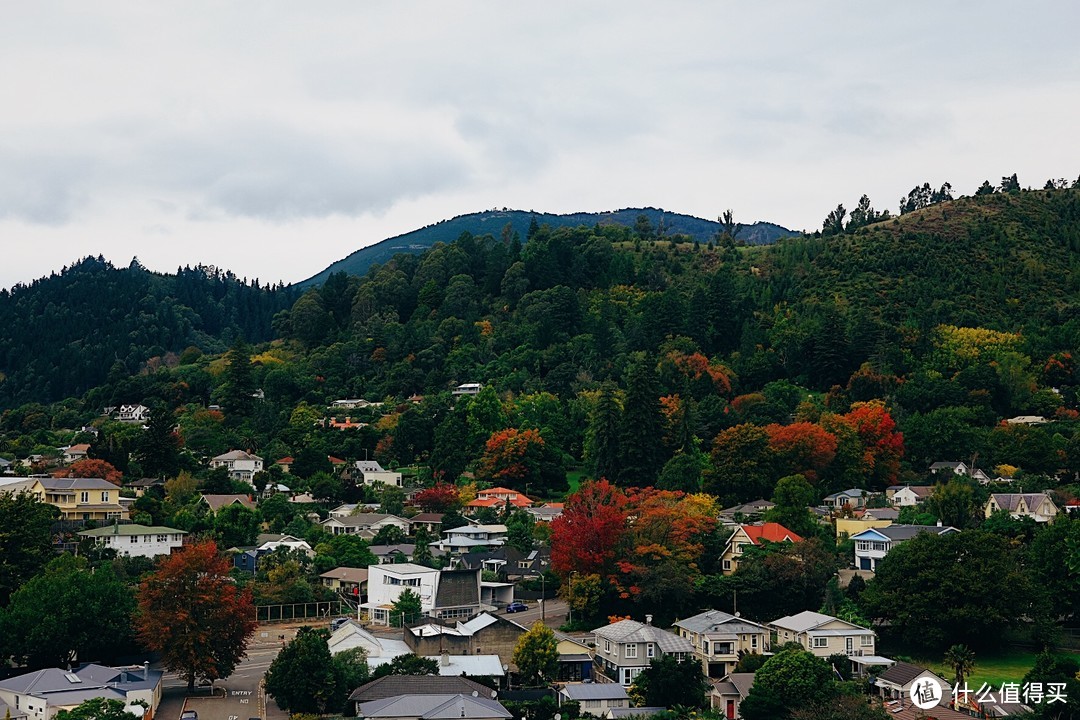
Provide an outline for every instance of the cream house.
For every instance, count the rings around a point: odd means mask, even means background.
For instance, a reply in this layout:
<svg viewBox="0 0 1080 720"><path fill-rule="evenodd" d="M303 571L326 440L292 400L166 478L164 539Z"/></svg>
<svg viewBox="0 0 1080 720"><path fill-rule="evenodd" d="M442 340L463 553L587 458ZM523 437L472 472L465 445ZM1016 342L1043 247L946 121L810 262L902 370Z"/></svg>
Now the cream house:
<svg viewBox="0 0 1080 720"><path fill-rule="evenodd" d="M128 512L119 502L120 491L117 485L100 478L48 478L36 477L28 489L40 501L57 507L60 511L62 520L102 521L128 518Z"/></svg>
<svg viewBox="0 0 1080 720"><path fill-rule="evenodd" d="M703 672L709 677L720 678L734 671L739 659L746 654L763 654L769 650L769 630L764 626L718 610L709 610L697 615L675 622L674 626L680 636L690 641L694 649L694 656L702 662Z"/></svg>
<svg viewBox="0 0 1080 720"><path fill-rule="evenodd" d="M782 645L789 642L797 642L804 648L819 657L827 657L834 654L844 654L851 656L875 655L875 636L873 631L834 617L810 611L804 611L795 615L781 618L768 624L769 628L775 636L771 641L776 645Z"/></svg>
<svg viewBox="0 0 1080 720"><path fill-rule="evenodd" d="M985 517L989 518L993 513L999 510L1006 510L1013 518L1030 517L1040 523L1052 522L1060 510L1046 493L1000 493L991 495L984 508Z"/></svg>

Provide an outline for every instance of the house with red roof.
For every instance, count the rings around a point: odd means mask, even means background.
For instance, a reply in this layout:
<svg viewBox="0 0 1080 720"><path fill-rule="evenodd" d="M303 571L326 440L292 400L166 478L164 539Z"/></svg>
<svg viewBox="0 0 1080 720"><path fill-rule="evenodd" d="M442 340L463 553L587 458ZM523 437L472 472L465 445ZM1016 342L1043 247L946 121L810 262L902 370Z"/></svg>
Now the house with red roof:
<svg viewBox="0 0 1080 720"><path fill-rule="evenodd" d="M764 542L802 542L802 537L778 523L772 522L754 524L740 525L736 529L729 540L721 556L723 574L730 575L738 569L738 565L746 546L760 546Z"/></svg>
<svg viewBox="0 0 1080 720"><path fill-rule="evenodd" d="M499 509L505 507L507 503L516 508L528 508L534 504L532 500L523 494L513 490L501 487L484 490L480 490L476 499L466 504L466 509L474 511L478 509L487 507Z"/></svg>

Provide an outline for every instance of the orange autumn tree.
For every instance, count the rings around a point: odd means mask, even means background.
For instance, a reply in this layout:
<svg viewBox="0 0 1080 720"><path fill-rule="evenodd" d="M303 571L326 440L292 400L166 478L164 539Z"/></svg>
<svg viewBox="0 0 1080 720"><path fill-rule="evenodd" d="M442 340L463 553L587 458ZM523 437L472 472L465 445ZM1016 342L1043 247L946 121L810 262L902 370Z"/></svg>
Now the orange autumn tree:
<svg viewBox="0 0 1080 720"><path fill-rule="evenodd" d="M62 468L54 472L54 477L63 478L100 478L119 486L122 482L123 474L111 464L105 460L89 458L85 458L74 462L66 468Z"/></svg>
<svg viewBox="0 0 1080 720"><path fill-rule="evenodd" d="M628 497L628 508L632 518L620 557L616 564L619 574L616 580L620 597L631 600L648 611L678 612L688 606L693 594L696 580L701 576L700 562L706 540L716 527L719 509L714 498L704 494L685 494L681 492L645 488L630 490Z"/></svg>
<svg viewBox="0 0 1080 720"><path fill-rule="evenodd" d="M477 479L523 491L528 486L529 492L541 495L548 495L567 489L566 478L559 454L547 444L539 431L531 428L520 430L513 427L493 433L487 441L476 474Z"/></svg>
<svg viewBox="0 0 1080 720"><path fill-rule="evenodd" d="M696 393L701 394L706 387L723 396L730 396L732 388L732 372L726 367L710 359L700 352L686 353L679 350L671 350L660 359L659 369L663 377L680 376L689 381Z"/></svg>
<svg viewBox="0 0 1080 720"><path fill-rule="evenodd" d="M863 460L865 472L870 476L875 487L880 488L895 484L904 452L903 434L896 430L896 424L884 404L879 401L853 403L851 410L841 418L856 430L864 446Z"/></svg>
<svg viewBox="0 0 1080 720"><path fill-rule="evenodd" d="M789 425L769 424L764 429L769 437L769 444L777 459L779 476L801 474L812 483L816 482L835 457L838 443L836 436L818 425L807 422L797 422Z"/></svg>
<svg viewBox="0 0 1080 720"><path fill-rule="evenodd" d="M138 639L147 650L161 653L165 668L186 680L189 693L194 689L196 680L215 680L229 677L246 653L246 644L257 626L251 589L238 587L230 575L231 562L221 554L213 540L184 546L180 551L159 560L156 571L141 582L138 598L139 611L135 620Z"/></svg>

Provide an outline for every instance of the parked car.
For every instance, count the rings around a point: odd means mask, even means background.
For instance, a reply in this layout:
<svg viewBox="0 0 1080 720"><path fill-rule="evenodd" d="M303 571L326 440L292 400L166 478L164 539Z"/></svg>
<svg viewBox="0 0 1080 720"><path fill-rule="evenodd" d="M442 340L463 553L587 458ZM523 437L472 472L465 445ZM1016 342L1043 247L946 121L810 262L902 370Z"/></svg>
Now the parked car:
<svg viewBox="0 0 1080 720"><path fill-rule="evenodd" d="M331 625L331 632L335 631L348 622L352 618L344 617L339 617L332 620Z"/></svg>
<svg viewBox="0 0 1080 720"><path fill-rule="evenodd" d="M507 605L505 612L510 613L522 612L528 610L528 606L524 603L519 601L515 601Z"/></svg>
<svg viewBox="0 0 1080 720"><path fill-rule="evenodd" d="M198 720L198 713L193 710L183 710L180 716L180 720Z"/></svg>

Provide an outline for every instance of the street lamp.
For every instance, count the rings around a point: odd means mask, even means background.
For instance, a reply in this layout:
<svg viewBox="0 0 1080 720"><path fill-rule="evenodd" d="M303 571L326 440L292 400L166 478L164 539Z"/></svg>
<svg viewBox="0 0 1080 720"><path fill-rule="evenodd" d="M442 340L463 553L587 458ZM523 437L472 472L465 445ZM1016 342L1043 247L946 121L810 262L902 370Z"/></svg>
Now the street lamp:
<svg viewBox="0 0 1080 720"><path fill-rule="evenodd" d="M568 607L568 625L572 626L573 619L572 618L573 592L573 578L577 573L576 569L569 573L568 580L568 594L569 598Z"/></svg>
<svg viewBox="0 0 1080 720"><path fill-rule="evenodd" d="M542 621L546 620L546 577L542 570L539 574L542 585L540 604L542 616L541 619Z"/></svg>

